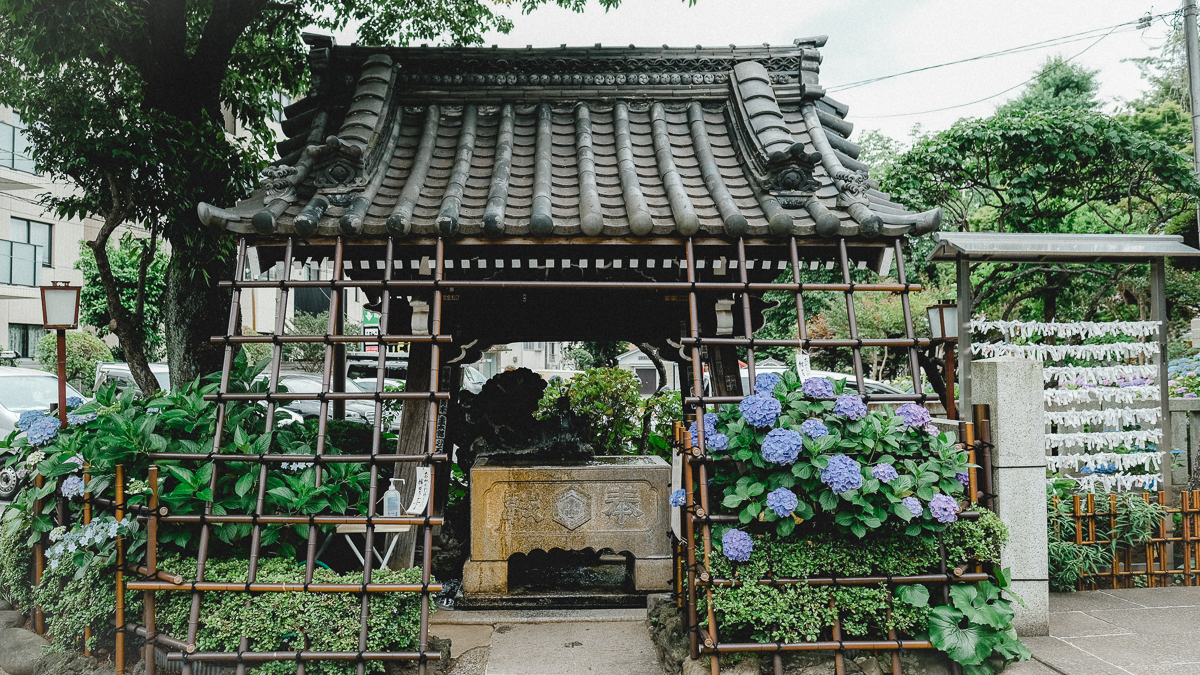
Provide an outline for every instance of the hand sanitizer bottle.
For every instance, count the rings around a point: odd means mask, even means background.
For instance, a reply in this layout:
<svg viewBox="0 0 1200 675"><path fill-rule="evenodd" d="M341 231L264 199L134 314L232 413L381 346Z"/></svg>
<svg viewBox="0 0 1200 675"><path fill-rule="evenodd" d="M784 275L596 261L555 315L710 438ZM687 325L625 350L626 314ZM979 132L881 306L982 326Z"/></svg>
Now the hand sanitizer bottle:
<svg viewBox="0 0 1200 675"><path fill-rule="evenodd" d="M402 501L402 497L396 486L397 479L394 478L390 480L390 485L383 497L383 517L403 517Z"/></svg>

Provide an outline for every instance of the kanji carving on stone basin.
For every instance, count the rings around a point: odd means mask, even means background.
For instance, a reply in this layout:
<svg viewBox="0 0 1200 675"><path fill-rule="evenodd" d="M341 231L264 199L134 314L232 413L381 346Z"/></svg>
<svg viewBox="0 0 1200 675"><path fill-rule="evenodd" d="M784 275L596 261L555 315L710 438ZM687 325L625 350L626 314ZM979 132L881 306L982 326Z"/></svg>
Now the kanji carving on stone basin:
<svg viewBox="0 0 1200 675"><path fill-rule="evenodd" d="M589 496L575 489L571 488L561 494L555 503L553 520L569 530L574 530L591 519L591 505Z"/></svg>
<svg viewBox="0 0 1200 675"><path fill-rule="evenodd" d="M636 486L608 485L605 490L604 503L606 507L603 513L613 519L617 520L619 526L626 526L627 519L638 518L645 514L639 507L640 503L640 495Z"/></svg>

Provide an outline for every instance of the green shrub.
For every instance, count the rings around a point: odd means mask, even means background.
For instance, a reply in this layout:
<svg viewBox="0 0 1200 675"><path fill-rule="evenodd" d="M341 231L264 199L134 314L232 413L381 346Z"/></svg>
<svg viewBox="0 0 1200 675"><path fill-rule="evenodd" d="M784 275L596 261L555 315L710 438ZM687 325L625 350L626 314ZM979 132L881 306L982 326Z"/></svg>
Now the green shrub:
<svg viewBox="0 0 1200 675"><path fill-rule="evenodd" d="M0 528L0 599L6 600L16 607L27 612L33 605L33 595L31 589L33 574L31 563L32 557L32 549L27 543L30 533L29 525L25 521L14 518L5 522L4 527Z"/></svg>
<svg viewBox="0 0 1200 675"><path fill-rule="evenodd" d="M311 650L357 652L361 611L360 596L354 593L298 592L234 593L206 593L202 601L201 624L196 643L198 651L236 651L243 635L250 639L250 649L261 651L306 648ZM370 593L367 651L414 651L419 645L420 593ZM191 601L191 592L161 592L156 595L158 630L177 638L186 638ZM304 567L289 559L260 559L256 580L263 583L303 583ZM222 582L245 582L248 572L248 561L239 559L206 561L206 580ZM373 570L372 583L420 583L421 570L413 568L404 570ZM318 661L306 663L306 672L316 675L347 675L355 671L355 662ZM313 582L362 584L362 573L339 575L325 568L315 568ZM161 567L186 579L195 579L195 561L172 558L161 561ZM268 662L255 670L264 675L283 675L295 672L294 661ZM383 673L382 661L367 661L367 673Z"/></svg>
<svg viewBox="0 0 1200 675"><path fill-rule="evenodd" d="M66 370L67 380L71 382L85 383L82 388L86 389L90 387L98 363L113 360L113 355L106 344L89 331L66 331ZM50 372L57 372L57 337L55 332L49 332L39 340L36 351L36 361Z"/></svg>

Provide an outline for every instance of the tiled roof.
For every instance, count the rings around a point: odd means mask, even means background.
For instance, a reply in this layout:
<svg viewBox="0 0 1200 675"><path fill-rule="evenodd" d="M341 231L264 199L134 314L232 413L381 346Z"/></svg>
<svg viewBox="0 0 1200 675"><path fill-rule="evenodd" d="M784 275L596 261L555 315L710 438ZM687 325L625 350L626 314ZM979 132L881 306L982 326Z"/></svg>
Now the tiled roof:
<svg viewBox="0 0 1200 675"><path fill-rule="evenodd" d="M667 49L603 48L576 49L392 48L337 47L318 43L309 56L314 75L312 94L287 108L279 160L265 171L263 182L249 197L228 210L201 203L198 214L206 224L238 233L319 235L641 236L645 235L854 236L921 234L937 228L941 211L911 213L879 191L850 136L846 106L827 97L818 83L821 37L782 47Z"/></svg>

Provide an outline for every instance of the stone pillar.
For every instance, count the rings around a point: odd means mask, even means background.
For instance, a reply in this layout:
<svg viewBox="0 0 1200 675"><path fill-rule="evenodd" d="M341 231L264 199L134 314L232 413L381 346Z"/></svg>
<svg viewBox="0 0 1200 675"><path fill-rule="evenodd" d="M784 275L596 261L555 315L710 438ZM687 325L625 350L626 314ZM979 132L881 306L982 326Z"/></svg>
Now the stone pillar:
<svg viewBox="0 0 1200 675"><path fill-rule="evenodd" d="M1014 626L1020 636L1043 636L1049 634L1048 559L1045 465L1045 439L1042 366L1040 362L1013 357L998 357L973 362L973 402L990 406L991 432L994 449L992 455L997 513L1009 529L1010 541L1001 554L1001 565L1011 569L1014 591L1027 603L1028 609L1017 605Z"/></svg>

